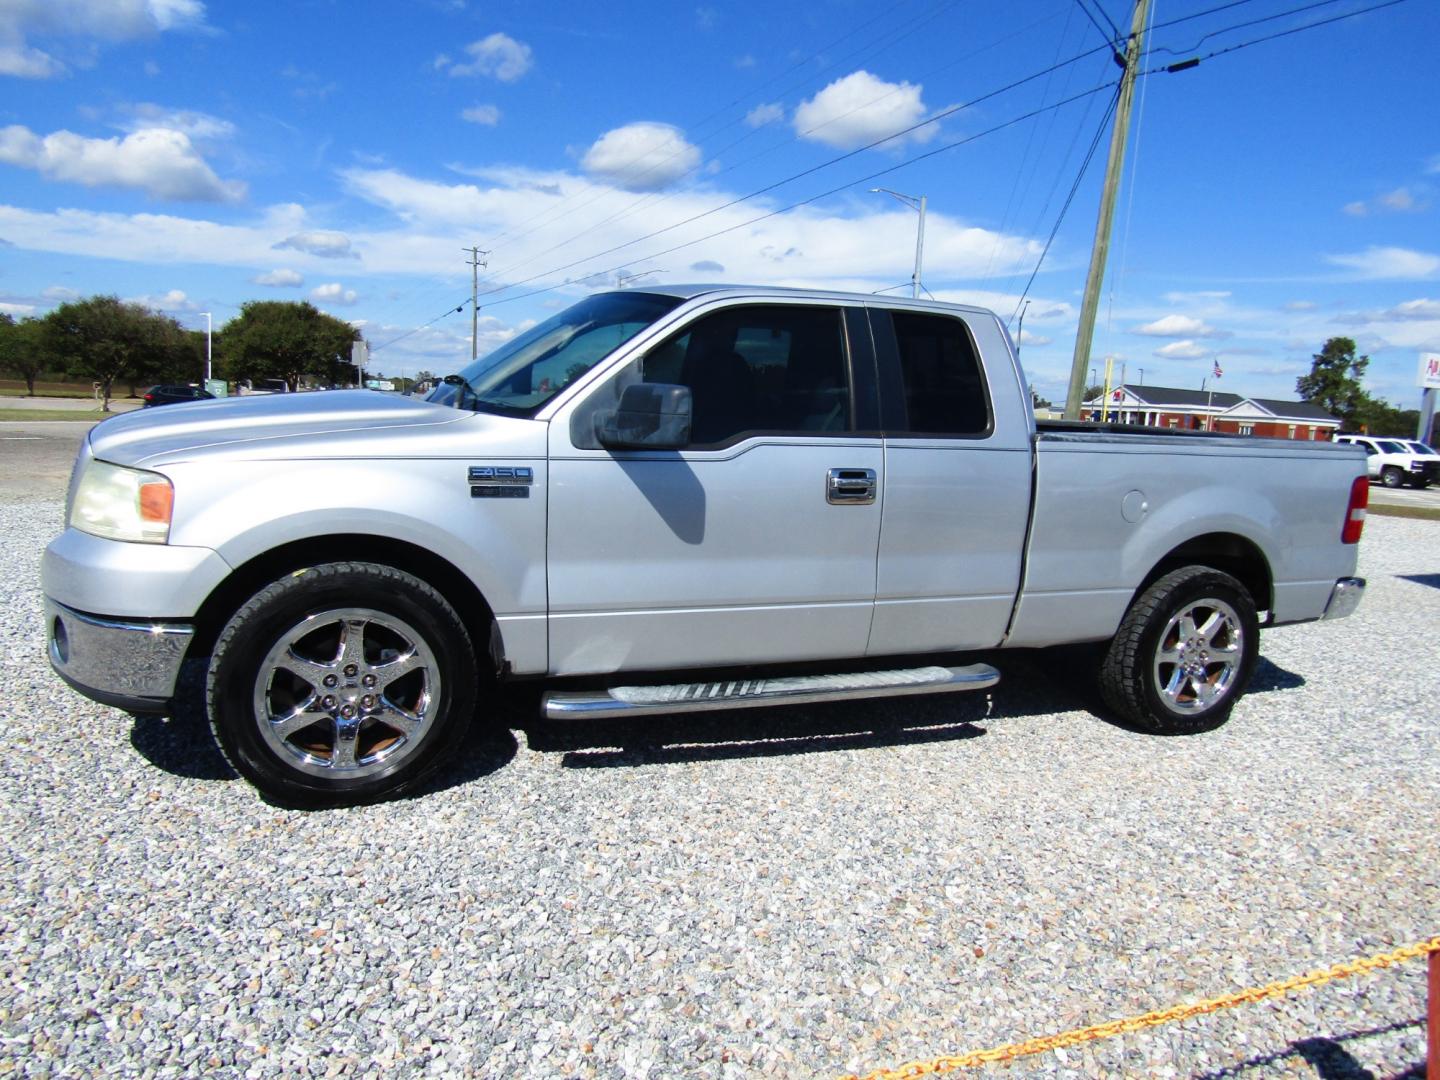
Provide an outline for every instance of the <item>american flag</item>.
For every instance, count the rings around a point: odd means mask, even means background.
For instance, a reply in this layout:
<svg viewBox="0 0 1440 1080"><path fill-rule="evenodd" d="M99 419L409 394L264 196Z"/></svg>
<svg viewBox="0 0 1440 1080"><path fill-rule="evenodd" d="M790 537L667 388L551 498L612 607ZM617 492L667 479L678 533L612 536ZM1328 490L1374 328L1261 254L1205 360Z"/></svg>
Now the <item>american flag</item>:
<svg viewBox="0 0 1440 1080"><path fill-rule="evenodd" d="M1217 379L1221 378L1223 375L1223 370L1216 359L1213 364L1212 376Z"/></svg>

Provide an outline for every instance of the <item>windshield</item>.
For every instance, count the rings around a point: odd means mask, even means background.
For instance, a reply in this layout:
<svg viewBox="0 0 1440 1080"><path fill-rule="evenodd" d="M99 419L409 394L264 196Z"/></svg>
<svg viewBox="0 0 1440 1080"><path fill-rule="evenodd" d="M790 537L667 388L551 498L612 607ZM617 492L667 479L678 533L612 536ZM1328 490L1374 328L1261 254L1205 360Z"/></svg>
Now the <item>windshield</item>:
<svg viewBox="0 0 1440 1080"><path fill-rule="evenodd" d="M1427 444L1419 442L1412 441L1407 444L1414 452L1427 456L1437 456L1436 451Z"/></svg>
<svg viewBox="0 0 1440 1080"><path fill-rule="evenodd" d="M618 292L593 295L509 341L460 372L460 381L443 382L426 398L433 403L529 417L572 382L584 375L598 362L681 303L679 298L645 293Z"/></svg>

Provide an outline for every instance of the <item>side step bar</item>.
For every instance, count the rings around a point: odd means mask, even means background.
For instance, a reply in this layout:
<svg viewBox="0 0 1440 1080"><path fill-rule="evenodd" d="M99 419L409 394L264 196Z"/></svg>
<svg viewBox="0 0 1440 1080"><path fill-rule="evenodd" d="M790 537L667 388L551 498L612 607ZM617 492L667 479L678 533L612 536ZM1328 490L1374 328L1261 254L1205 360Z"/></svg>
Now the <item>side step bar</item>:
<svg viewBox="0 0 1440 1080"><path fill-rule="evenodd" d="M553 720L595 719L660 715L778 705L806 704L860 698L927 694L986 689L998 683L1000 673L986 663L959 667L932 666L898 670L655 686L622 686L598 691L546 692L542 707L545 718Z"/></svg>

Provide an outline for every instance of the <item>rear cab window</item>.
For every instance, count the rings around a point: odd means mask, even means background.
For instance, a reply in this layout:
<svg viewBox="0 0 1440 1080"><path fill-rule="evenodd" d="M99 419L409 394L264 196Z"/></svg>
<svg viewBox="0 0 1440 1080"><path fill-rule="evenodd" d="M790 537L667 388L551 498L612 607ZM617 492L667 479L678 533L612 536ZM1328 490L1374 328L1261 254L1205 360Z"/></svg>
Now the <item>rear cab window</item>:
<svg viewBox="0 0 1440 1080"><path fill-rule="evenodd" d="M985 438L993 432L993 415L985 375L972 334L962 318L952 315L905 310L871 308L871 321L880 368L883 416L888 436L944 436L964 438Z"/></svg>

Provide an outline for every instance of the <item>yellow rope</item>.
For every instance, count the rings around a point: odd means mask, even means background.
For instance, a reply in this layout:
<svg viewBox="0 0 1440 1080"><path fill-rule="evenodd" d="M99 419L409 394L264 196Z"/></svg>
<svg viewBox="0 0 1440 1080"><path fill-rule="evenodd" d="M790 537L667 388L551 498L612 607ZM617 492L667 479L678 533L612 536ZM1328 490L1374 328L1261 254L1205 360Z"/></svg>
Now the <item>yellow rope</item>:
<svg viewBox="0 0 1440 1080"><path fill-rule="evenodd" d="M907 1063L892 1069L879 1069L865 1075L863 1080L903 1080L1004 1061L1171 1023L1243 1004L1285 995L1294 991L1381 969L1440 950L1440 936L1429 940L1372 957L1359 959L1288 979L1189 1004L1179 1005L1139 1015L960 1055ZM862 1080L853 1073L841 1080Z"/></svg>

